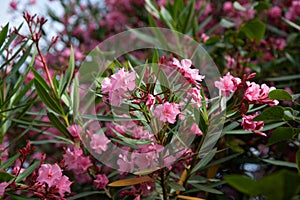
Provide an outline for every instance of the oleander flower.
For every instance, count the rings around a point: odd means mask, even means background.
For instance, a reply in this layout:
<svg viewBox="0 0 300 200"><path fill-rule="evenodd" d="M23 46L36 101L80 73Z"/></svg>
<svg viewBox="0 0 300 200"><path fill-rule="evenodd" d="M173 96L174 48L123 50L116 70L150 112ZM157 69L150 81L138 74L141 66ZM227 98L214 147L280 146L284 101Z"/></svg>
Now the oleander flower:
<svg viewBox="0 0 300 200"><path fill-rule="evenodd" d="M108 149L108 145L106 144L110 143L110 140L104 135L106 134L93 134L91 137L90 147L97 153L100 154L104 151L106 151Z"/></svg>
<svg viewBox="0 0 300 200"><path fill-rule="evenodd" d="M259 135L265 136L267 135L259 130L262 130L264 126L264 122L262 121L251 121L259 114L257 113L256 113L252 115L245 115L242 117L242 121L241 125L242 125L244 130L248 130L253 132Z"/></svg>
<svg viewBox="0 0 300 200"><path fill-rule="evenodd" d="M200 82L206 77L204 76L199 74L199 70L197 69L193 69L191 68L192 64L192 61L188 59L185 59L181 60L181 62L175 58L173 58L173 62L172 64L178 68L178 69L183 75L191 84L193 84L197 85L199 81Z"/></svg>
<svg viewBox="0 0 300 200"><path fill-rule="evenodd" d="M180 113L179 106L177 103L171 103L167 102L163 104L161 104L156 106L154 112L155 117L159 119L163 122L170 122L168 123L174 124L176 120L176 116Z"/></svg>
<svg viewBox="0 0 300 200"><path fill-rule="evenodd" d="M97 173L96 178L93 182L94 186L98 189L102 189L105 188L109 181L109 180L105 174L98 174Z"/></svg>
<svg viewBox="0 0 300 200"><path fill-rule="evenodd" d="M231 93L235 92L237 88L237 86L241 83L241 79L236 77L234 77L228 72L226 75L221 78L220 77L220 81L216 81L215 83L215 87L216 87L221 91L222 95L222 96L229 97Z"/></svg>
<svg viewBox="0 0 300 200"><path fill-rule="evenodd" d="M55 163L54 165L48 164L42 164L38 172L38 174L37 181L41 183L45 183L49 186L48 187L56 186L57 183L62 176L62 171L60 167Z"/></svg>

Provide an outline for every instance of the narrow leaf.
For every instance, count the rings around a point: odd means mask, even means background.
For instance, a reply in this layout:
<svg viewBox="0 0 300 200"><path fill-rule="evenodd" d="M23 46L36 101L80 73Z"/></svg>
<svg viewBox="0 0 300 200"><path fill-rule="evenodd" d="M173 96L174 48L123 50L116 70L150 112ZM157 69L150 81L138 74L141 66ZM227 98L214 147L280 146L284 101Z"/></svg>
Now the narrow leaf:
<svg viewBox="0 0 300 200"><path fill-rule="evenodd" d="M113 187L117 187L130 186L146 182L151 181L153 181L153 179L149 177L141 177L139 178L132 178L120 180L116 181L112 183L108 184L108 186Z"/></svg>
<svg viewBox="0 0 300 200"><path fill-rule="evenodd" d="M204 167L211 161L215 154L216 154L217 150L215 147L213 150L212 150L199 161L196 166L192 169L192 173L195 173L196 172L200 169Z"/></svg>
<svg viewBox="0 0 300 200"><path fill-rule="evenodd" d="M63 114L63 110L59 101L50 96L48 92L45 89L40 83L37 79L34 79L34 84L39 97L40 97L43 102L44 103L45 103L48 108L59 114Z"/></svg>
<svg viewBox="0 0 300 200"><path fill-rule="evenodd" d="M286 162L287 161L274 160L266 159L262 159L262 161L275 165L280 166L292 168L297 168L297 167L296 163Z"/></svg>
<svg viewBox="0 0 300 200"><path fill-rule="evenodd" d="M183 195L177 195L178 200L179 199L190 200L204 200L204 199L196 197L194 197Z"/></svg>
<svg viewBox="0 0 300 200"><path fill-rule="evenodd" d="M16 181L17 183L21 181L25 178L29 176L31 174L32 174L33 171L39 166L40 162L41 161L36 161L31 165L22 173L16 178Z"/></svg>
<svg viewBox="0 0 300 200"><path fill-rule="evenodd" d="M5 163L0 166L1 169L5 169L9 167L17 160L20 155L18 152L17 154L16 154L8 159Z"/></svg>
<svg viewBox="0 0 300 200"><path fill-rule="evenodd" d="M0 35L0 49L3 44L7 36L9 24L7 23L3 29L1 30Z"/></svg>
<svg viewBox="0 0 300 200"><path fill-rule="evenodd" d="M69 133L66 127L53 113L49 112L48 114L47 112L47 115L51 123L52 124L64 135L67 137L69 137Z"/></svg>
<svg viewBox="0 0 300 200"><path fill-rule="evenodd" d="M300 175L300 147L299 147L297 152L296 155L296 162L298 170L298 175Z"/></svg>
<svg viewBox="0 0 300 200"><path fill-rule="evenodd" d="M246 11L248 10L239 3L240 2L235 1L233 4L234 8L240 11Z"/></svg>
<svg viewBox="0 0 300 200"><path fill-rule="evenodd" d="M71 81L74 73L75 65L75 59L73 47L71 47L71 51L68 67L63 78L62 85L60 87L60 95L61 97L64 92L66 88L67 88Z"/></svg>
<svg viewBox="0 0 300 200"><path fill-rule="evenodd" d="M81 198L93 195L105 194L105 191L86 191L88 192L84 192L80 193L68 198L68 200L72 200L81 199Z"/></svg>

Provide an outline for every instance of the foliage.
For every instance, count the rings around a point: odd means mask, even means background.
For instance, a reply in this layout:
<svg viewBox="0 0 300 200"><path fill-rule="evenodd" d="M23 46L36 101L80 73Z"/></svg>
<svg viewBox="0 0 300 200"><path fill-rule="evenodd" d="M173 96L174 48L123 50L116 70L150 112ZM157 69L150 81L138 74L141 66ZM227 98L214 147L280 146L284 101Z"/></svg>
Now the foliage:
<svg viewBox="0 0 300 200"><path fill-rule="evenodd" d="M210 2L189 0L163 1L142 0L114 1L108 0L102 5L90 1L70 0L58 0L64 12L61 16L49 8L47 18L33 15L27 11L23 13L24 23L17 28L6 25L0 30L0 128L0 197L4 199L87 199L93 198L110 199L228 199L246 199L252 197L271 199L299 199L300 150L299 111L299 39L300 5L298 1L222 1ZM138 39L157 41L134 28L147 26L165 28L184 34L202 45L216 64L222 76L212 83L218 94L211 95L199 64L193 61L192 56L188 54L184 57L171 52L155 49L140 50L115 58L112 51L103 51L96 47L100 42L125 30L131 30ZM58 36L42 42L47 32L47 23L63 27ZM167 40L160 29L154 29L154 38L167 45ZM9 6L18 14L21 4L13 0ZM83 77L81 70L90 65L87 73L93 76ZM28 30L26 34L19 30L26 25ZM99 63L104 58L110 58L108 63ZM28 1L24 7L33 5L35 1ZM97 66L106 67L99 74ZM92 79L92 88L86 84ZM176 46L183 51L189 48ZM92 107L97 113L89 112Z"/></svg>

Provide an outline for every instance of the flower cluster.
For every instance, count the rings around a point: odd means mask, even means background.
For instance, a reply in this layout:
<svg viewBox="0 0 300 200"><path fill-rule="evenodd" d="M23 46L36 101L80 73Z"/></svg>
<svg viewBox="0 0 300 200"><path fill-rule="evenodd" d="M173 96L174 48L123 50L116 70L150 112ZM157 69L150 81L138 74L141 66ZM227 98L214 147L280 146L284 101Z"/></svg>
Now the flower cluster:
<svg viewBox="0 0 300 200"><path fill-rule="evenodd" d="M62 197L64 197L65 193L70 193L70 186L72 183L67 176L63 175L62 174L62 169L56 164L53 165L49 164L42 164L38 172L38 174L37 181L47 188L45 189L47 190L48 189L57 191L60 195Z"/></svg>
<svg viewBox="0 0 300 200"><path fill-rule="evenodd" d="M248 104L258 105L261 104L266 104L270 106L274 106L280 103L276 100L269 99L268 95L271 91L277 89L274 87L269 87L265 84L259 85L257 83L248 81L242 82L240 78L234 77L228 72L225 76L221 77L220 80L215 82L215 86L219 89L224 97L228 97L232 94L236 92L241 92L236 90L239 88L243 88L244 91L242 100L240 104L243 109L240 110L242 116L242 120L241 124L244 130L249 130L260 135L265 136L267 135L259 130L263 129L264 125L264 121L252 121L258 114L258 113L251 115L247 115L247 110L244 109ZM254 75L250 75L249 77L253 78Z"/></svg>
<svg viewBox="0 0 300 200"><path fill-rule="evenodd" d="M133 91L135 88L135 74L132 72L127 72L123 69L120 69L117 73L111 76L111 78L104 78L101 85L102 85L102 90L103 94L107 94L109 102L114 106L120 106L124 97L125 97L125 93L128 91Z"/></svg>

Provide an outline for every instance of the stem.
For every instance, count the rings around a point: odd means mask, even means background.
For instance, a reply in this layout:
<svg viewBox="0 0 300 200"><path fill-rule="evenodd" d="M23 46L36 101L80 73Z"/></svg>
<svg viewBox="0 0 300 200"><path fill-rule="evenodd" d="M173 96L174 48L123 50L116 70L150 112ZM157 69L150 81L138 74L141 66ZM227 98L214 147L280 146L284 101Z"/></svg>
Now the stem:
<svg viewBox="0 0 300 200"><path fill-rule="evenodd" d="M51 76L49 72L49 69L44 57L39 47L38 42L39 41L35 41L36 47L39 55L41 59L41 61L43 65L45 71L50 84L52 89L55 95L56 94L57 96L56 92Z"/></svg>
<svg viewBox="0 0 300 200"><path fill-rule="evenodd" d="M168 200L168 194L166 181L165 172L164 174L165 170L166 169L162 169L160 175L161 180L161 184L163 195L163 200Z"/></svg>

